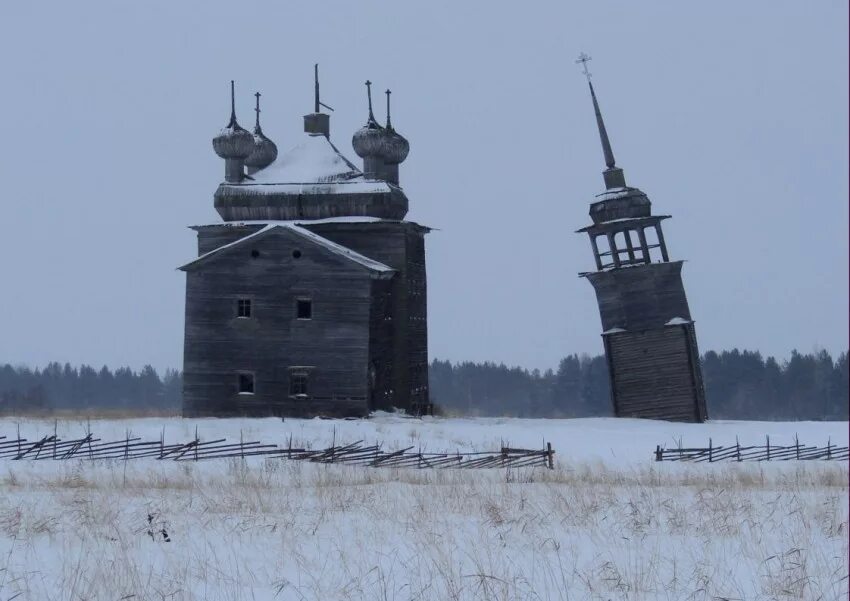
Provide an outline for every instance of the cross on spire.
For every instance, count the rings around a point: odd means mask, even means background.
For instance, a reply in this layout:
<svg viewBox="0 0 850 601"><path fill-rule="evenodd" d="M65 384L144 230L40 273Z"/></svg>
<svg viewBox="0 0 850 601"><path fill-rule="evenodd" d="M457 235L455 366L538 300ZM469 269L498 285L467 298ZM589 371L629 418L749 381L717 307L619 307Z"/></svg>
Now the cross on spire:
<svg viewBox="0 0 850 601"><path fill-rule="evenodd" d="M392 130L391 120L390 113L390 100L391 90L387 89L385 92L386 96L387 106L386 111L387 115L386 124L386 130Z"/></svg>
<svg viewBox="0 0 850 601"><path fill-rule="evenodd" d="M261 93L257 91L254 95L256 99L256 105L255 109L256 115L256 128L259 129L260 127L260 101Z"/></svg>
<svg viewBox="0 0 850 601"><path fill-rule="evenodd" d="M587 63L593 58L582 51L575 62L577 64L581 63L583 67L583 73L590 82L592 75L588 70Z"/></svg>

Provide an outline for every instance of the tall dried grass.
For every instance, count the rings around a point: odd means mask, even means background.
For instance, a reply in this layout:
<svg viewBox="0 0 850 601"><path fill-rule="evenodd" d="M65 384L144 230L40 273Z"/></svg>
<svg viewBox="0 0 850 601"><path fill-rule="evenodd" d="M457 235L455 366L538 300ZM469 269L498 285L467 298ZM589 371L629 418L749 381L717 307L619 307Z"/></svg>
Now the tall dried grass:
<svg viewBox="0 0 850 601"><path fill-rule="evenodd" d="M840 599L848 595L847 466L834 464L689 466L659 465L621 470L592 464L514 471L424 471L322 466L277 460L232 462L167 463L163 462L40 462L4 465L0 487L0 598L34 599L279 600L418 599L554 600L579 599Z"/></svg>

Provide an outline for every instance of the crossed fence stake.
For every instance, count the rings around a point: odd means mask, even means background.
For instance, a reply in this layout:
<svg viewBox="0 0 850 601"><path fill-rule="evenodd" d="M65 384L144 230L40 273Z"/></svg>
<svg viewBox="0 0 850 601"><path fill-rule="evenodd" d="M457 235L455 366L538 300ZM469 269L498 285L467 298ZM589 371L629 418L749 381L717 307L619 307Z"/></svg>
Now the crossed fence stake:
<svg viewBox="0 0 850 601"><path fill-rule="evenodd" d="M286 447L255 441L245 442L241 432L239 443L228 443L226 438L202 441L195 430L195 438L187 442L166 444L163 430L158 440L145 440L134 436L128 431L123 439L107 441L95 437L87 427L86 435L80 439L62 440L55 433L32 442L18 435L14 441L0 435L0 459L19 460L123 460L146 459L184 461L197 461L205 459L244 458L256 456L330 464L343 464L373 467L398 467L425 469L472 469L539 466L554 470L554 453L551 443L545 443L542 450L503 447L497 452L463 452L427 453L413 447L392 451L384 450L381 444L367 445L362 440L344 445L336 445L336 432L332 445L324 449L293 448L291 434Z"/></svg>
<svg viewBox="0 0 850 601"><path fill-rule="evenodd" d="M681 447L667 448L657 445L654 454L655 461L719 462L726 461L764 461L813 460L846 461L850 458L850 449L846 446L831 445L831 438L825 447L809 446L800 443L799 438L795 435L794 445L784 446L771 445L770 437L766 436L765 445L759 445L741 446L737 438L735 446L714 446L710 438L708 447L688 448Z"/></svg>

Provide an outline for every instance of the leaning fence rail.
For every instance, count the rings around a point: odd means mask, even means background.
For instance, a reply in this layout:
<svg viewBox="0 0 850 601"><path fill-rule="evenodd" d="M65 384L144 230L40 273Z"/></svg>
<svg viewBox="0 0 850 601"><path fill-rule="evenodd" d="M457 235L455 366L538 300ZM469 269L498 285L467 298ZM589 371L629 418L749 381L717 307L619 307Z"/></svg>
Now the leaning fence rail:
<svg viewBox="0 0 850 601"><path fill-rule="evenodd" d="M0 435L0 460L123 460L147 459L173 461L197 461L211 459L264 457L329 464L343 464L373 467L386 467L426 469L473 469L539 466L554 469L554 452L551 443L545 443L542 450L502 447L499 451L469 452L458 451L441 453L427 452L412 447L396 450L384 450L382 443L368 444L361 440L345 445L337 445L335 439L330 447L321 449L296 448L292 446L291 436L286 446L256 441L244 441L241 435L239 442L229 442L224 438L201 441L196 430L194 440L166 444L164 433L156 440L144 440L127 432L123 439L104 441L88 432L83 438L62 440L55 433L35 440L18 437L14 440Z"/></svg>
<svg viewBox="0 0 850 601"><path fill-rule="evenodd" d="M708 447L700 448L685 448L681 447L667 448L657 444L654 454L655 461L706 462L710 463L728 461L742 462L747 461L769 461L810 460L847 461L850 457L850 449L846 446L832 445L830 439L825 447L811 446L800 443L796 435L794 444L789 446L771 445L770 436L766 436L764 445L755 445L741 446L737 439L735 446L714 446L711 438Z"/></svg>

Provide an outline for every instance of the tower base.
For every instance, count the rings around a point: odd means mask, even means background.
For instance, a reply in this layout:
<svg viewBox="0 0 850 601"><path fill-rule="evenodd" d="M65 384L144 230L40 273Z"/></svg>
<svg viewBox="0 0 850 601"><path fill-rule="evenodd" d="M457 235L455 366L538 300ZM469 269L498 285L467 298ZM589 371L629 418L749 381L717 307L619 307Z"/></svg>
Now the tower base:
<svg viewBox="0 0 850 601"><path fill-rule="evenodd" d="M615 415L619 417L633 417L699 423L707 419L705 397L693 322L667 325L658 328L634 332L630 331L613 331L603 335L610 377L611 394Z"/></svg>

